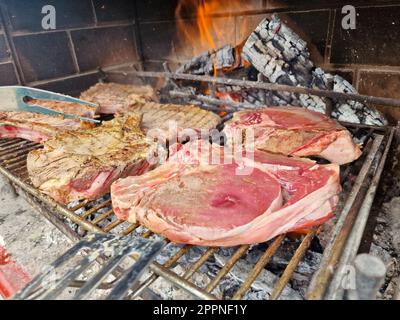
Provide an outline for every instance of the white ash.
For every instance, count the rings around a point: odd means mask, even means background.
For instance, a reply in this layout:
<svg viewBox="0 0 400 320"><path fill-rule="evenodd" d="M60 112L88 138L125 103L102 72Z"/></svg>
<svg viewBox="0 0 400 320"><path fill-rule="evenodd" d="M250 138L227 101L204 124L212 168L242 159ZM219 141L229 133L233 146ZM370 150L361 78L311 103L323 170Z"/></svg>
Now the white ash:
<svg viewBox="0 0 400 320"><path fill-rule="evenodd" d="M268 264L262 271L243 298L246 299L267 299L270 295L280 275L289 262L291 257L298 246L300 242L285 240L281 247ZM217 298L224 299L230 299L245 280L256 263L267 248L267 244L253 245L235 265L212 292ZM321 258L321 254L309 250L299 264L291 280L282 293L280 299L303 299L310 280L313 274L318 267ZM193 274L190 281L201 288L205 288L209 282L213 279L230 258L237 248L221 248L203 264L197 272ZM206 252L207 247L193 247L172 266L172 270L176 273L181 276ZM173 285L162 279L159 279L149 287L163 299L187 299L189 294L182 290L179 293ZM155 260L159 263L164 264L184 246L170 243L162 251ZM138 235L145 231L144 227L142 230L138 230Z"/></svg>
<svg viewBox="0 0 400 320"><path fill-rule="evenodd" d="M251 299L251 297L255 295L264 299L268 298L270 295L279 276L277 276L267 269L263 269L257 279L252 283L250 292L246 293L245 299ZM238 284L242 284L246 280L247 276L254 266L254 264L249 262L245 259L239 259L238 261L229 273L230 277L234 280L232 284L235 288L239 287ZM213 256L215 256L216 262L219 267L223 267L231 256L233 250L223 249ZM298 300L302 299L300 294L287 285L283 291L280 299L285 300L289 299L292 300ZM263 251L260 251L259 253L260 257Z"/></svg>
<svg viewBox="0 0 400 320"><path fill-rule="evenodd" d="M315 68L313 63L310 59L310 54L307 47L307 43L303 40L280 20L277 15L273 15L271 20L265 19L261 22L253 33L249 37L244 46L242 54L243 58L251 62L254 67L270 82L294 86L301 86L320 89L328 89L328 80L333 78L334 84L333 90L338 92L353 93L357 93L355 89L351 84L341 77L337 75L333 76L319 68ZM387 123L383 116L377 111L358 102L350 101L334 101L332 116L340 120L351 122L367 124L382 125ZM289 94L285 95L285 99L280 95L276 93L269 94L269 99L272 105L280 105L284 104L299 105L315 111L325 113L326 106L324 100L319 97L305 95Z"/></svg>
<svg viewBox="0 0 400 320"><path fill-rule="evenodd" d="M90 209L110 200L110 194L107 194L97 199L92 201L80 208L73 212L77 215L80 216ZM81 237L83 237L88 234L88 231L83 228L79 225L73 222L69 218L64 218L64 221L68 224L71 229ZM86 219L89 222L94 220L94 219L112 209L111 202L107 207L101 208L89 215ZM116 215L111 215L98 223L97 224L98 227L103 228L117 219ZM71 209L79 204L82 201L73 201L69 203L65 206L69 209ZM115 229L111 231L115 233ZM118 226L119 230L122 227Z"/></svg>
<svg viewBox="0 0 400 320"><path fill-rule="evenodd" d="M11 183L9 179L4 176L5 175L0 174L0 195L7 196L16 199L18 195L15 188L14 187Z"/></svg>

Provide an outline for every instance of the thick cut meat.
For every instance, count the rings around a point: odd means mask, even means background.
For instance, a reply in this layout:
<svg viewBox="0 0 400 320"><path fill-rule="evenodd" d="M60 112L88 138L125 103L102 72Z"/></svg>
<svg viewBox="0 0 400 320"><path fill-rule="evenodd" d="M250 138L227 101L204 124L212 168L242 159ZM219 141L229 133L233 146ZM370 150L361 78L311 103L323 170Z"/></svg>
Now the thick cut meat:
<svg viewBox="0 0 400 320"><path fill-rule="evenodd" d="M113 83L98 83L81 94L80 98L87 101L95 103L99 105L98 113L107 114L124 113L129 112L131 107L137 104L142 104L154 100L155 98L154 90L149 86L142 86L128 85Z"/></svg>
<svg viewBox="0 0 400 320"><path fill-rule="evenodd" d="M350 133L343 127L333 120L320 113L296 107L273 107L264 109L240 111L235 113L233 119L226 123L224 131L227 137L228 143L244 143L246 146L271 152L287 155L303 157L308 156L317 156L328 160L334 163L343 164L353 161L359 157L361 153L359 146L353 143Z"/></svg>
<svg viewBox="0 0 400 320"><path fill-rule="evenodd" d="M140 116L136 114L129 114L122 117L118 117L111 121L105 122L100 126L92 129L84 129L77 131L64 132L45 142L43 150L36 150L28 153L27 168L33 185L56 200L61 203L67 203L74 200L85 199L94 199L108 192L112 182L121 177L132 175L141 174L156 164L157 156L162 156L152 153L158 151L154 143L145 137L139 128Z"/></svg>
<svg viewBox="0 0 400 320"><path fill-rule="evenodd" d="M320 224L331 217L338 200L337 195L340 191L339 176L339 168L337 164L319 165L309 159L289 158L284 156L258 151L235 157L222 147L212 146L203 140L187 143L165 163L157 168L141 176L120 179L111 186L112 203L115 212L120 219L127 219L131 222L140 222L153 231L163 235L175 242L209 246L230 246L263 242L280 234Z"/></svg>
<svg viewBox="0 0 400 320"><path fill-rule="evenodd" d="M152 101L156 99L153 89L148 86L142 86L124 85L113 83L99 83L81 94L81 99L96 103L100 105L99 113L108 114L123 114L127 112L139 112L143 117L141 129L150 136L158 139L160 143L164 143L167 139L171 142L185 140L188 138L198 137L203 133L208 136L210 129L216 128L221 121L220 117L212 112L205 110L193 105L160 104Z"/></svg>
<svg viewBox="0 0 400 320"><path fill-rule="evenodd" d="M142 114L143 117L141 125L142 130L152 137L158 138L161 143L168 139L170 142L181 141L188 139L193 140L200 136L210 136L210 129L215 129L221 121L220 117L216 114L193 105L162 104L149 102L144 104L139 104L131 107L131 110Z"/></svg>
<svg viewBox="0 0 400 320"><path fill-rule="evenodd" d="M0 112L0 138L21 138L35 142L42 143L50 138L55 136L58 133L71 130L75 130L83 128L90 128L94 126L93 124L73 119L66 119L61 116L53 116L28 112Z"/></svg>

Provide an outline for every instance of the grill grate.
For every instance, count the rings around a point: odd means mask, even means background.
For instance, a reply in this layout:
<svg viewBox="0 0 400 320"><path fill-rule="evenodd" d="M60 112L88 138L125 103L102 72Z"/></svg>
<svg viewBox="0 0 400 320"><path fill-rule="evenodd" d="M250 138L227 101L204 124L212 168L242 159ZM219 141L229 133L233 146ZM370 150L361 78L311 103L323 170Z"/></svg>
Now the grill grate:
<svg viewBox="0 0 400 320"><path fill-rule="evenodd" d="M68 232L69 236L77 240L87 232L113 233L127 235L140 230L141 237L148 238L154 234L150 231L145 229L138 224L131 224L125 221L118 220L111 208L111 200L107 196L102 199L91 201L82 201L69 207L59 205L50 198L42 194L31 185L26 168L26 158L29 151L43 147L41 145L20 139L0 139L0 173L4 174L16 185L31 196L41 209L46 207L51 215L59 217L65 234L65 223L76 232ZM224 265L205 287L199 287L194 283L193 277L199 270L220 248L209 248L181 274L175 273L172 269L181 258L189 253L194 248L189 245L185 245L162 265L154 261L150 268L152 272L127 298L133 298L137 296L160 276L192 294L195 298L208 299L215 299L220 298L215 295L215 290L236 264L249 251L250 245L242 245L233 252ZM361 137L365 146L364 155L353 164L342 167L342 185L345 185L341 203L345 201L354 183L349 177L356 176L362 167L366 155L369 151L369 147L376 136L382 136L385 132L385 128L364 127L354 125L347 128L357 137ZM272 299L278 299L285 287L291 279L298 265L310 246L312 240L321 229L313 229L306 232L286 267L276 283L270 297ZM269 242L268 246L254 265L244 281L233 295L231 299L242 299L260 274L280 248L287 235L280 235Z"/></svg>

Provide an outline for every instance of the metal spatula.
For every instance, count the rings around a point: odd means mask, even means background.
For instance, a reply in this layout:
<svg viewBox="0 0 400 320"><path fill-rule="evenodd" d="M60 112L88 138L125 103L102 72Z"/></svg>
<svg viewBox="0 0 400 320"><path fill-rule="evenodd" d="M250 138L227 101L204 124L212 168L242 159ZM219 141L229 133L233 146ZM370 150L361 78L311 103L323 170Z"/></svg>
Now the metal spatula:
<svg viewBox="0 0 400 320"><path fill-rule="evenodd" d="M118 271L119 275L112 283L110 291L105 299L112 300L116 300L123 299L126 295L130 288L136 285L139 278L144 270L155 257L164 245L165 241L159 241L146 239L133 236L134 235L121 237L108 234L93 234L78 243L46 268L42 273L37 276L19 293L12 299L21 300L34 300L32 299L44 300L57 299L64 291L67 287L74 287L73 282L79 281L83 284L73 297L75 300L86 299L92 294L94 290L104 287L104 282L113 272ZM125 258L134 255L136 259L129 260L135 264L125 268L121 267L121 262L126 261ZM82 274L88 277L87 281L77 280ZM82 253L82 259L77 263L75 261ZM89 277L86 273L92 273ZM90 269L97 269L94 271Z"/></svg>
<svg viewBox="0 0 400 320"><path fill-rule="evenodd" d="M2 86L0 89L0 111L34 112L51 115L62 115L67 118L77 118L86 121L98 123L101 121L93 119L59 111L35 104L31 105L26 102L29 100L46 100L62 102L68 102L81 104L89 107L96 111L98 107L96 104L72 97L44 90L20 86Z"/></svg>

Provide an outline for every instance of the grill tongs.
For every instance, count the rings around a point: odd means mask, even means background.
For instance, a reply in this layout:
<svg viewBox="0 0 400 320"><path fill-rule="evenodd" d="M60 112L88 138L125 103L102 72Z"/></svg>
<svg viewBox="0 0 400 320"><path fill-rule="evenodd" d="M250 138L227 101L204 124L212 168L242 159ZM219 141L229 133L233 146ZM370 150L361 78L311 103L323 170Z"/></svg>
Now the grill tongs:
<svg viewBox="0 0 400 320"><path fill-rule="evenodd" d="M1 103L0 107L0 111L8 111L31 112L40 113L50 115L61 115L67 118L78 119L90 122L98 123L101 121L98 120L80 116L66 112L49 108L36 104L29 104L26 102L32 99L59 102L75 103L83 105L91 109L95 112L97 111L98 105L93 103L69 96L40 89L21 86L0 86L0 99Z"/></svg>
<svg viewBox="0 0 400 320"><path fill-rule="evenodd" d="M104 287L104 281L109 277L115 278L112 282L111 290L105 298L107 300L118 300L123 299L131 288L138 285L138 281L143 272L165 244L165 242L140 238L132 235L121 237L110 234L92 234L75 245L45 269L42 273L37 276L23 289L12 298L16 300L51 300L59 298L67 287L77 287L73 283L83 283L72 298L76 300L87 299L97 289ZM133 264L125 268L120 266L123 262ZM77 280L81 276L88 277L87 281ZM89 278L86 273L94 273ZM80 260L79 262L73 260Z"/></svg>

